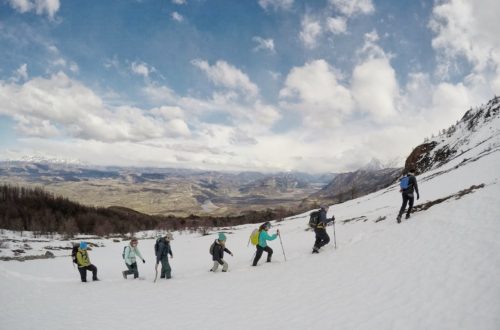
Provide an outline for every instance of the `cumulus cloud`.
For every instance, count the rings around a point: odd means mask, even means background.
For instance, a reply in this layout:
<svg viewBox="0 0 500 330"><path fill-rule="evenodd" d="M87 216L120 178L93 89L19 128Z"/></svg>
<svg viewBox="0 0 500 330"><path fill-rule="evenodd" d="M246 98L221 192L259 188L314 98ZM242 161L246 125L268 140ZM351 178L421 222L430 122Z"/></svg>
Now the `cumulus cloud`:
<svg viewBox="0 0 500 330"><path fill-rule="evenodd" d="M307 48L315 48L317 45L317 41L322 32L321 25L319 21L308 15L305 15L302 20L301 25L301 30L299 34L299 37L303 44Z"/></svg>
<svg viewBox="0 0 500 330"><path fill-rule="evenodd" d="M222 86L231 89L238 90L242 92L247 93L252 96L258 95L259 91L258 87L253 83L245 73L225 61L218 60L214 65L210 65L207 61L197 59L192 61L192 64L202 70L213 83L218 86Z"/></svg>
<svg viewBox="0 0 500 330"><path fill-rule="evenodd" d="M271 8L275 10L282 9L286 10L291 8L294 2L294 0L259 0L258 2L261 7L266 10L271 9Z"/></svg>
<svg viewBox="0 0 500 330"><path fill-rule="evenodd" d="M254 49L254 51L265 50L267 50L273 53L274 53L275 49L274 44L274 40L270 38L271 39L265 39L261 37L255 36L252 39L253 41L257 43L257 45Z"/></svg>
<svg viewBox="0 0 500 330"><path fill-rule="evenodd" d="M185 19L184 18L182 15L175 11L175 12L172 13L171 16L174 21L181 22Z"/></svg>
<svg viewBox="0 0 500 330"><path fill-rule="evenodd" d="M353 101L349 90L339 81L341 77L325 60L317 60L306 63L303 67L296 67L291 70L286 79L284 88L280 92L280 97L284 102L281 104L287 108L298 110L304 117L305 123L310 126L316 127L327 126L338 126L345 115L349 114L353 108Z"/></svg>
<svg viewBox="0 0 500 330"><path fill-rule="evenodd" d="M60 0L6 0L11 6L13 8L21 13L24 13L33 11L38 15L42 15L47 14L50 19L54 19L55 14L56 14L60 7Z"/></svg>
<svg viewBox="0 0 500 330"><path fill-rule="evenodd" d="M500 21L497 14L500 10L500 2L493 0L485 0L479 5L473 1L467 0L450 0L437 3L434 7L429 25L435 34L431 44L440 56L438 74L446 78L450 72L450 68L464 68L458 62L464 59L472 65L472 74L481 76L489 81L491 85L491 93L500 94L500 39L497 32L500 28ZM468 72L458 72L465 75Z"/></svg>
<svg viewBox="0 0 500 330"><path fill-rule="evenodd" d="M187 1L185 0L172 0L172 3L178 5L183 5L187 4Z"/></svg>
<svg viewBox="0 0 500 330"><path fill-rule="evenodd" d="M343 17L338 17L332 18L334 17L328 17L327 20L326 24L327 26L327 30L334 34L345 34L347 31L347 19Z"/></svg>
<svg viewBox="0 0 500 330"><path fill-rule="evenodd" d="M375 9L373 4L371 0L329 0L329 3L337 10L342 14L348 17L358 14L368 14L373 13Z"/></svg>
<svg viewBox="0 0 500 330"><path fill-rule="evenodd" d="M0 110L0 114L12 117L20 131L25 134L49 137L60 135L89 140L95 140L107 142L122 141L140 141L167 136L188 135L189 131L186 125L181 122L183 118L173 118L169 120L153 112L149 113L145 110L129 106L122 106L116 107L105 104L101 98L88 88L77 81L71 79L63 73L58 73L46 78L34 78L22 84L1 82L0 87L0 102L3 106Z"/></svg>

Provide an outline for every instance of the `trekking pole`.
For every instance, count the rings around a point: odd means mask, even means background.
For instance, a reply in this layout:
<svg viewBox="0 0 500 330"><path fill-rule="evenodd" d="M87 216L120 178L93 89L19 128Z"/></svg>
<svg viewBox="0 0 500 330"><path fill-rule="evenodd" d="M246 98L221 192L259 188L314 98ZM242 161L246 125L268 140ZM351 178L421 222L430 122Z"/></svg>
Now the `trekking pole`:
<svg viewBox="0 0 500 330"><path fill-rule="evenodd" d="M156 263L155 270L155 274L154 283L156 282L158 274L158 267L159 263Z"/></svg>
<svg viewBox="0 0 500 330"><path fill-rule="evenodd" d="M286 258L286 257L282 241L281 237L281 233L278 234L280 241L280 242L282 249L284 257L285 262L287 261Z"/></svg>
<svg viewBox="0 0 500 330"><path fill-rule="evenodd" d="M337 248L336 239L335 225L335 221L333 221L333 225L334 237L334 246L335 250Z"/></svg>

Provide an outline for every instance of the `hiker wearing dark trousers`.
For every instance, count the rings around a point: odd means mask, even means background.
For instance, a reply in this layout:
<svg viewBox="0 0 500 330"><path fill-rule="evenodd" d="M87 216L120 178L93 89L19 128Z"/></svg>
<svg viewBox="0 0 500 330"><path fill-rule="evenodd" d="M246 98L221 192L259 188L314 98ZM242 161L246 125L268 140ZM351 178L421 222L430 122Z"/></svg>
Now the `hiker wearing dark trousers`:
<svg viewBox="0 0 500 330"><path fill-rule="evenodd" d="M316 238L312 253L319 253L320 248L326 245L330 242L330 238L326 230L328 223L335 221L335 216L334 218L333 214L331 219L327 219L328 206L321 204L319 212L319 218L318 223L315 229L315 234Z"/></svg>
<svg viewBox="0 0 500 330"><path fill-rule="evenodd" d="M140 252L137 246L139 241L135 238L132 238L129 245L125 247L124 252L124 256L125 263L127 267L127 270L122 272L123 277L127 280L127 275L134 274L134 279L139 277L138 267L137 266L136 257L139 257L144 264L145 261Z"/></svg>
<svg viewBox="0 0 500 330"><path fill-rule="evenodd" d="M267 247L267 241L271 241L277 238L279 234L279 230L274 234L270 236L267 231L270 229L271 225L268 221L259 227L259 236L258 243L256 246L256 252L255 257L253 261L253 266L257 266L257 264L261 257L264 251L267 252L267 262L271 262L273 251L268 245Z"/></svg>
<svg viewBox="0 0 500 330"><path fill-rule="evenodd" d="M77 254L76 252L76 256L78 267L78 269L80 273L82 283L83 282L87 282L86 277L87 270L88 271L92 272L92 277L93 281L98 281L97 274L97 267L92 264L91 264L87 251L88 246L86 242L81 242Z"/></svg>
<svg viewBox="0 0 500 330"><path fill-rule="evenodd" d="M417 181L414 175L414 170L410 170L405 177L400 180L400 185L401 187L400 191L402 195L402 205L398 214L397 218L397 222L400 223L402 216L405 210L408 203L408 209L406 213L406 219L410 218L410 214L412 210L414 202L414 191L417 195L417 201L419 198L419 193Z"/></svg>
<svg viewBox="0 0 500 330"><path fill-rule="evenodd" d="M212 253L213 267L209 271L216 272L219 265L222 265L222 272L227 272L228 268L228 263L224 259L224 252L228 252L232 257L233 255L231 251L225 247L226 237L224 233L219 233L218 239L214 241L210 249L211 255Z"/></svg>
<svg viewBox="0 0 500 330"><path fill-rule="evenodd" d="M170 243L173 239L172 233L167 233L165 237L158 238L157 245L156 254L157 260L157 264L161 263L162 267L161 270L161 274L160 278L164 278L169 279L171 278L171 268L168 259L169 254L172 259L173 255Z"/></svg>

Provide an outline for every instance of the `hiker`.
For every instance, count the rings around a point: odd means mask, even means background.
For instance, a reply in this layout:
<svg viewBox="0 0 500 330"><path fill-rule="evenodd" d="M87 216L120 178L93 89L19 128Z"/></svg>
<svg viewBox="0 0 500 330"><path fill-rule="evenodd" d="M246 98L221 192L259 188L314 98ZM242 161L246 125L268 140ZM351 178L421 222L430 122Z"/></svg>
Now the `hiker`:
<svg viewBox="0 0 500 330"><path fill-rule="evenodd" d="M227 272L228 268L228 263L223 259L224 255L224 252L228 252L232 257L233 255L231 251L225 247L226 237L225 233L219 233L218 238L212 244L210 248L210 253L212 254L213 266L209 271L216 272L220 263L223 267L222 268L222 272Z"/></svg>
<svg viewBox="0 0 500 330"><path fill-rule="evenodd" d="M268 245L267 247L267 241L271 241L277 238L279 234L279 228L276 233L270 236L268 233L268 231L272 225L268 222L263 223L259 228L258 244L256 246L256 252L255 257L253 261L253 266L257 266L257 264L263 253L265 250L267 253L267 262L271 262L273 251Z"/></svg>
<svg viewBox="0 0 500 330"><path fill-rule="evenodd" d="M160 278L164 278L169 279L171 278L171 268L168 259L168 254L173 259L173 255L170 243L173 239L173 235L171 233L167 233L164 237L160 237L155 244L156 262L157 266L161 261L161 274Z"/></svg>
<svg viewBox="0 0 500 330"><path fill-rule="evenodd" d="M320 248L326 245L330 242L330 238L326 230L328 223L333 222L334 224L335 218L332 214L332 219L327 219L328 206L324 205L320 206L318 222L315 228L315 242L312 253L319 253Z"/></svg>
<svg viewBox="0 0 500 330"><path fill-rule="evenodd" d="M91 270L92 274L92 281L98 281L97 274L97 267L92 264L91 263L87 252L88 244L82 241L80 245L76 254L76 258L79 272L80 272L81 280L83 282L87 282L86 277L86 272Z"/></svg>
<svg viewBox="0 0 500 330"><path fill-rule="evenodd" d="M410 169L407 174L407 175L403 177L400 181L400 191L402 194L402 204L401 208L397 217L397 222L400 223L402 215L405 211L407 203L409 206L405 219L409 219L411 211L413 207L414 201L414 190L417 195L417 201L419 198L419 192L416 178L414 175L414 170Z"/></svg>
<svg viewBox="0 0 500 330"><path fill-rule="evenodd" d="M125 247L123 253L123 257L125 261L126 267L129 269L122 272L124 279L127 279L127 275L133 274L135 279L139 277L139 274L136 260L136 256L140 258L144 264L145 261L140 252L137 246L139 241L135 238L132 238L128 246Z"/></svg>

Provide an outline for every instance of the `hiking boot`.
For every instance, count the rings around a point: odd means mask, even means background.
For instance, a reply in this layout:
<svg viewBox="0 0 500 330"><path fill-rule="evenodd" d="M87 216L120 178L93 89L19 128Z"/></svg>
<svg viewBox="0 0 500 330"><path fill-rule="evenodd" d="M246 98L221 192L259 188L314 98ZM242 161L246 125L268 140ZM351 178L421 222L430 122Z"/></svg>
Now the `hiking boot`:
<svg viewBox="0 0 500 330"><path fill-rule="evenodd" d="M222 270L222 272L227 272L227 270Z"/></svg>
<svg viewBox="0 0 500 330"><path fill-rule="evenodd" d="M398 215L397 218L397 223L401 223L401 215Z"/></svg>
<svg viewBox="0 0 500 330"><path fill-rule="evenodd" d="M97 278L96 278L94 279L92 280L94 281L101 281Z"/></svg>
<svg viewBox="0 0 500 330"><path fill-rule="evenodd" d="M313 255L315 253L319 253L319 251L315 246L312 251Z"/></svg>
<svg viewBox="0 0 500 330"><path fill-rule="evenodd" d="M410 214L406 214L405 219L409 219L410 218Z"/></svg>
<svg viewBox="0 0 500 330"><path fill-rule="evenodd" d="M126 271L123 271L122 274L123 278L126 279L127 279L127 276Z"/></svg>

